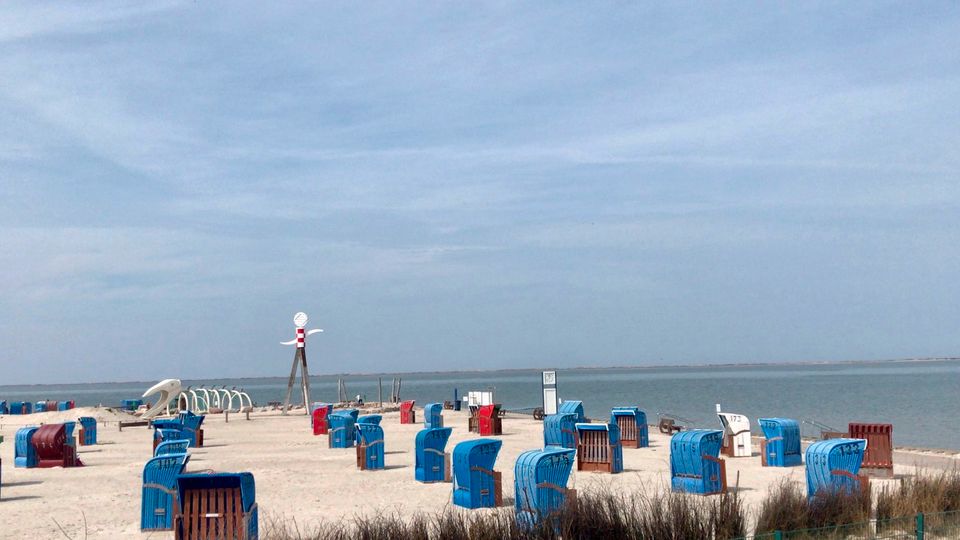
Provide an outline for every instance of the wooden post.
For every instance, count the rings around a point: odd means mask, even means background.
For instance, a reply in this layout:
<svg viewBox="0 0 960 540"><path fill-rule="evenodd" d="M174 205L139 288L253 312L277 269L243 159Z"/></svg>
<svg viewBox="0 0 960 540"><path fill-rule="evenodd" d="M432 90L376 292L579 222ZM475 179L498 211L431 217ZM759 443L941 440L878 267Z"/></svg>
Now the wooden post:
<svg viewBox="0 0 960 540"><path fill-rule="evenodd" d="M378 393L379 407L381 408L383 407L382 392L382 378L378 377Z"/></svg>

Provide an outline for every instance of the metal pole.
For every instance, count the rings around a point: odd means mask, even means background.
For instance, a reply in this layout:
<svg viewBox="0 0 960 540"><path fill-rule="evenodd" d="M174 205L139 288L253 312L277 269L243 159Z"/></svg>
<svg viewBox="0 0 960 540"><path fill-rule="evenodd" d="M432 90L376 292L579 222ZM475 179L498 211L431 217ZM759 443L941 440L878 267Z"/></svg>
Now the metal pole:
<svg viewBox="0 0 960 540"><path fill-rule="evenodd" d="M924 540L925 532L924 513L918 513L916 517L916 536L917 540Z"/></svg>

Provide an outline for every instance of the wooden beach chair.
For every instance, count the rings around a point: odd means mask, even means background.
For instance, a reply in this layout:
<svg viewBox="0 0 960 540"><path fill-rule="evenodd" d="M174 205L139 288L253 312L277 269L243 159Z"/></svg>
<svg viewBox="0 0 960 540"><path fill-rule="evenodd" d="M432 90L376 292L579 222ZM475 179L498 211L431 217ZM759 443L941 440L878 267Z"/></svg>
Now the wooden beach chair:
<svg viewBox="0 0 960 540"><path fill-rule="evenodd" d="M186 453L161 455L148 460L144 467L142 478L141 503L141 530L172 530L178 509L177 477L182 473L190 457Z"/></svg>
<svg viewBox="0 0 960 540"><path fill-rule="evenodd" d="M445 451L445 446L452 432L452 428L430 428L421 430L417 435L415 441L415 479L420 482L428 483L439 482L451 482L450 457Z"/></svg>
<svg viewBox="0 0 960 540"><path fill-rule="evenodd" d="M861 471L865 475L878 477L893 478L893 457L892 424L862 423L849 423L848 428L849 437L853 439L863 439L867 441Z"/></svg>
<svg viewBox="0 0 960 540"><path fill-rule="evenodd" d="M502 506L502 478L500 472L493 470L502 442L496 439L474 439L457 444L453 451L453 503L458 506L471 509L482 508L490 508Z"/></svg>
<svg viewBox="0 0 960 540"><path fill-rule="evenodd" d="M577 435L577 471L585 471L604 472L615 474L622 472L623 468L622 446L620 440L620 431L616 424L602 424L576 423Z"/></svg>
<svg viewBox="0 0 960 540"><path fill-rule="evenodd" d="M671 438L670 447L671 484L672 491L707 495L725 492L727 487L725 462L719 456L724 431L716 430L691 430L678 433Z"/></svg>
<svg viewBox="0 0 960 540"><path fill-rule="evenodd" d="M667 417L660 417L658 423L658 428L661 433L669 435L673 435L675 433L680 432L684 429L683 426L677 425L675 419Z"/></svg>
<svg viewBox="0 0 960 540"><path fill-rule="evenodd" d="M649 446L649 429L647 425L646 416L645 412L636 407L616 407L611 410L611 416L610 423L617 425L620 430L621 442L624 448L643 448Z"/></svg>
<svg viewBox="0 0 960 540"><path fill-rule="evenodd" d="M175 540L258 540L258 511L256 501L254 477L250 472L238 473L192 474L183 474L177 477L178 501L180 514L175 518Z"/></svg>

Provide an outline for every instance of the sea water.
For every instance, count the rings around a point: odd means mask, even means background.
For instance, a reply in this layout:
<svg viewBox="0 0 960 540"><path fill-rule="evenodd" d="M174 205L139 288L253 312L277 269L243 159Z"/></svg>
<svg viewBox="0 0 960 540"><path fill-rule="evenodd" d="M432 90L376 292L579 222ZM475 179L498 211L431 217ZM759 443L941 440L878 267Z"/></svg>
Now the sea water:
<svg viewBox="0 0 960 540"><path fill-rule="evenodd" d="M725 411L747 415L755 423L757 417L781 417L816 421L844 432L848 422L893 423L895 445L960 450L960 361L768 365L559 369L557 375L558 395L563 399L583 400L587 416L596 419L608 419L611 406L637 406L646 411L649 422L655 422L659 413L667 413L684 418L678 423L698 427L718 428L715 406L718 402ZM389 401L393 377L402 378L401 398L417 400L418 405L452 399L456 388L461 396L472 390L494 390L496 400L507 409L528 409L542 405L540 369L503 371L321 376L311 377L311 400L316 401L337 401L337 379L343 379L349 399L360 393L369 402L379 400L378 377L383 381L383 399ZM59 385L0 386L0 401L76 400L77 405L118 405L123 398L137 398L157 381L148 382ZM258 405L285 399L287 377L250 379L184 380L184 385L244 388ZM820 429L804 423L804 435L816 436ZM294 401L300 393L295 387Z"/></svg>

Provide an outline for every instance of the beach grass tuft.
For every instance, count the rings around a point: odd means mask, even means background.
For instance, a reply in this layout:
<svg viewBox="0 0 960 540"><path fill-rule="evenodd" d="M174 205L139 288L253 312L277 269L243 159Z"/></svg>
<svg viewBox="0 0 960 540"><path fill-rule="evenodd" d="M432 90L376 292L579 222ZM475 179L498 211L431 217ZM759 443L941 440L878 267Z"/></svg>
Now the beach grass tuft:
<svg viewBox="0 0 960 540"><path fill-rule="evenodd" d="M822 492L809 499L800 483L784 480L774 486L758 507L755 529L755 534L762 534L777 531L811 529L819 529L818 535L829 538L829 531L824 530L868 522L871 517L871 495L869 491L852 493L840 492ZM847 535L848 530L837 531Z"/></svg>
<svg viewBox="0 0 960 540"><path fill-rule="evenodd" d="M960 511L960 469L954 468L936 472L922 471L913 476L902 478L896 486L886 487L877 494L876 515L878 520L886 520L923 513L951 512Z"/></svg>

